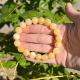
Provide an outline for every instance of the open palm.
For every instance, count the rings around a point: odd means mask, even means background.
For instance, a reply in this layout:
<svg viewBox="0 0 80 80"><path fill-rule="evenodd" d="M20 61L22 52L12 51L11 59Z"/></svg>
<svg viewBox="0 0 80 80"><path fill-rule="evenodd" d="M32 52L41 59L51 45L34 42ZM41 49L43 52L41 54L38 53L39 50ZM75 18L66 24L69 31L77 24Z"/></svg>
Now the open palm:
<svg viewBox="0 0 80 80"><path fill-rule="evenodd" d="M33 62L37 62L50 63L62 65L62 66L67 67L78 69L79 69L80 65L79 66L80 56L80 48L79 50L80 44L80 39L79 35L80 31L79 32L80 22L79 24L80 19L78 18L80 18L79 14L80 16L79 12L75 11L72 7L70 3L69 2L66 6L66 14L68 17L73 23L67 24L69 23L63 24L58 24L57 27L61 30L61 34L63 38L62 43L62 48L61 46L59 54L56 55L54 59L49 59L46 61L42 61L34 59L28 58L30 57L24 57L28 60ZM49 45L53 43L54 45L54 36L51 34L53 34L52 30L50 30L47 26L38 24L34 25L28 26L24 29L23 30L21 34L20 33L20 38L19 40L21 41L21 45L26 49L29 49L31 51L35 51L43 53L48 53L52 51L54 47L55 46Z"/></svg>

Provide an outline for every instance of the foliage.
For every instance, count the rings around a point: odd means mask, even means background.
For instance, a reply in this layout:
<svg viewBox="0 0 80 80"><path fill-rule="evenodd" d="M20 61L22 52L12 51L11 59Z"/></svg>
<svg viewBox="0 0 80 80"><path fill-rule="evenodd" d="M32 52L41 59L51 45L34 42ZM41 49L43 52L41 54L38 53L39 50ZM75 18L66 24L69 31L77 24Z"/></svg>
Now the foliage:
<svg viewBox="0 0 80 80"><path fill-rule="evenodd" d="M72 4L76 2L73 0L26 0L28 1L24 0L16 0L16 2L13 1L15 0L8 0L4 5L0 4L0 5L2 8L0 10L0 29L6 24L7 24L9 28L10 24L13 25L15 31L15 28L19 26L19 24L17 23L19 23L24 20L24 21L28 18L32 19L33 17L37 17L37 18L41 17L48 18L53 22L61 24L62 23L71 23L71 21L67 18L65 14L65 10L64 9L67 2L71 2ZM14 31L11 32L7 34L1 33L0 34L0 46L1 48L0 53L0 57L4 57L7 58L7 54L10 54L12 57L14 54L14 58L12 60L8 60L8 61L2 63L3 67L7 68L8 70L9 68L12 69L17 63L18 61L19 63L17 67L17 74L22 77L20 78L22 79L18 78L13 79L16 80L26 80L38 78L50 76L65 75L69 75L71 74L67 71L66 71L64 67L58 65L39 63L35 63L27 61L25 59L23 55L17 51L18 50L14 47L13 42L12 36L14 33ZM75 80L80 77L75 77L75 78L71 76L67 76L67 77L58 78L60 80L66 80L70 79L71 80ZM60 7L58 7L56 12L52 13L52 10L57 6L55 5L60 5ZM45 80L53 80L50 78L46 78L48 79L42 79ZM20 1L20 4L17 2ZM57 78L55 78L55 80L57 80Z"/></svg>

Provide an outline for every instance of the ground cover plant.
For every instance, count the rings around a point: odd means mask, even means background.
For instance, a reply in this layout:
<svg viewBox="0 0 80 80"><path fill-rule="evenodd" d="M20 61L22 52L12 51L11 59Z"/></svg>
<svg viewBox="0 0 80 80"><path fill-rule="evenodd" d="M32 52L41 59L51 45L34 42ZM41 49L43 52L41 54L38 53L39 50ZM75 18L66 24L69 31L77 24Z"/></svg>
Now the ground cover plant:
<svg viewBox="0 0 80 80"><path fill-rule="evenodd" d="M13 43L14 42L12 37L15 32L15 28L18 27L20 22L23 21L24 21L29 18L32 19L34 17L41 18L39 17L44 17L45 19L49 19L53 22L57 24L67 23L71 23L71 22L67 17L65 14L65 7L66 3L71 2L69 3L75 4L75 1L73 0L26 0L28 1L24 0L16 0L14 3L14 0L8 0L4 5L0 4L0 5L2 8L0 10L0 29L6 24L10 27L11 24L14 27L14 31L11 32L7 34L1 33L0 34L0 57L7 58L7 54L10 54L12 57L14 54L14 58L10 60L8 60L4 62L1 62L0 60L0 67L4 68L11 69L15 67L14 73L13 74L13 78L11 79L9 78L11 77L8 77L6 72L4 70L7 80L36 80L39 78L39 80L41 79L44 80L52 80L53 76L55 79L55 80L59 79L60 80L75 80L80 79L80 77L76 76L77 77L70 76L68 75L72 75L74 74L67 72L65 68L59 65L52 64L36 63L27 61L24 57L23 54L18 52ZM52 10L57 6L55 5L59 5L59 6L55 12L53 14ZM14 78L14 76L16 71L17 71L17 75L21 76L19 77L21 78ZM76 73L75 75L77 75ZM18 3L19 2L21 3ZM63 76L64 75L66 76Z"/></svg>

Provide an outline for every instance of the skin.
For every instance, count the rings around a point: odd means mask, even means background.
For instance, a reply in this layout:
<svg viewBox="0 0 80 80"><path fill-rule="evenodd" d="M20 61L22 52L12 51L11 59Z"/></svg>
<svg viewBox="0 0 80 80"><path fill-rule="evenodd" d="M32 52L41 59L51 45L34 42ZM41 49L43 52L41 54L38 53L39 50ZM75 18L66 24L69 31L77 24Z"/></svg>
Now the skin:
<svg viewBox="0 0 80 80"><path fill-rule="evenodd" d="M60 49L60 50L59 54L56 55L54 59L50 59L47 61L41 61L34 59L28 58L30 57L26 57L25 56L26 60L34 62L38 62L47 63L58 64L68 68L72 68L75 69L80 70L80 62L79 64L80 58L80 28L79 30L80 26L80 13L75 10L70 3L67 3L65 7L65 12L67 16L73 23L58 24L57 27L58 28L61 30L61 34L63 38L63 39L61 43L62 43L62 47L58 49ZM52 30L51 30L47 27L44 25L37 24L35 25L28 26L24 29L23 30L21 34L20 33L20 38L19 40L21 41L21 45L26 49L29 49L31 51L35 51L44 53L48 53L52 51L54 47L54 46L49 45L52 43L54 43L54 36L51 34L53 33ZM29 33L33 33L34 34L29 34ZM37 44L34 44L35 43Z"/></svg>

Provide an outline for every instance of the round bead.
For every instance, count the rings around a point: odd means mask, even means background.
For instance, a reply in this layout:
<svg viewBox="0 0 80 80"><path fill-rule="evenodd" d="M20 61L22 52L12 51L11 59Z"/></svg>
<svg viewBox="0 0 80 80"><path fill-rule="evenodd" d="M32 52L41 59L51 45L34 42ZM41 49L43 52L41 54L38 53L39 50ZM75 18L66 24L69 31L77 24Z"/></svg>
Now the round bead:
<svg viewBox="0 0 80 80"><path fill-rule="evenodd" d="M15 31L17 32L15 33L21 33L22 31L23 30L19 27L17 27Z"/></svg>
<svg viewBox="0 0 80 80"><path fill-rule="evenodd" d="M25 22L21 22L20 25L21 28L25 28L26 27L26 23Z"/></svg>
<svg viewBox="0 0 80 80"><path fill-rule="evenodd" d="M32 19L33 24L37 24L38 22L38 18L35 17L33 18Z"/></svg>
<svg viewBox="0 0 80 80"><path fill-rule="evenodd" d="M46 19L45 21L45 25L48 26L51 24L51 20L50 19Z"/></svg>
<svg viewBox="0 0 80 80"><path fill-rule="evenodd" d="M35 58L36 56L35 52L31 52L29 55L30 58Z"/></svg>
<svg viewBox="0 0 80 80"><path fill-rule="evenodd" d="M56 42L55 45L56 48L60 48L62 46L61 42Z"/></svg>
<svg viewBox="0 0 80 80"><path fill-rule="evenodd" d="M37 60L41 60L42 57L41 54L37 54L36 57Z"/></svg>
<svg viewBox="0 0 80 80"><path fill-rule="evenodd" d="M20 35L17 33L16 32L13 36L14 39L16 40L20 38Z"/></svg>
<svg viewBox="0 0 80 80"><path fill-rule="evenodd" d="M54 48L53 51L54 54L58 54L59 53L59 49L58 48Z"/></svg>
<svg viewBox="0 0 80 80"><path fill-rule="evenodd" d="M52 30L56 29L57 25L54 23L53 22L50 26L51 31Z"/></svg>
<svg viewBox="0 0 80 80"><path fill-rule="evenodd" d="M21 45L21 42L19 40L15 40L17 41L14 41L14 45L17 46L17 47Z"/></svg>
<svg viewBox="0 0 80 80"><path fill-rule="evenodd" d="M45 20L43 17L40 17L39 20L39 24L44 24Z"/></svg>
<svg viewBox="0 0 80 80"><path fill-rule="evenodd" d="M28 56L30 53L31 52L27 49L23 51L24 56Z"/></svg>
<svg viewBox="0 0 80 80"><path fill-rule="evenodd" d="M54 32L55 35L59 35L60 33L60 29L55 29Z"/></svg>
<svg viewBox="0 0 80 80"><path fill-rule="evenodd" d="M23 46L19 46L18 49L19 52L23 52L24 51L24 47Z"/></svg>
<svg viewBox="0 0 80 80"><path fill-rule="evenodd" d="M62 36L61 35L57 35L56 37L56 41L62 41Z"/></svg>
<svg viewBox="0 0 80 80"><path fill-rule="evenodd" d="M42 55L42 59L43 61L47 61L48 60L48 56L46 55Z"/></svg>
<svg viewBox="0 0 80 80"><path fill-rule="evenodd" d="M48 57L49 59L53 59L55 57L54 53L50 52L52 53L49 53Z"/></svg>
<svg viewBox="0 0 80 80"><path fill-rule="evenodd" d="M31 19L27 19L26 21L26 25L31 25L32 24L32 20Z"/></svg>

